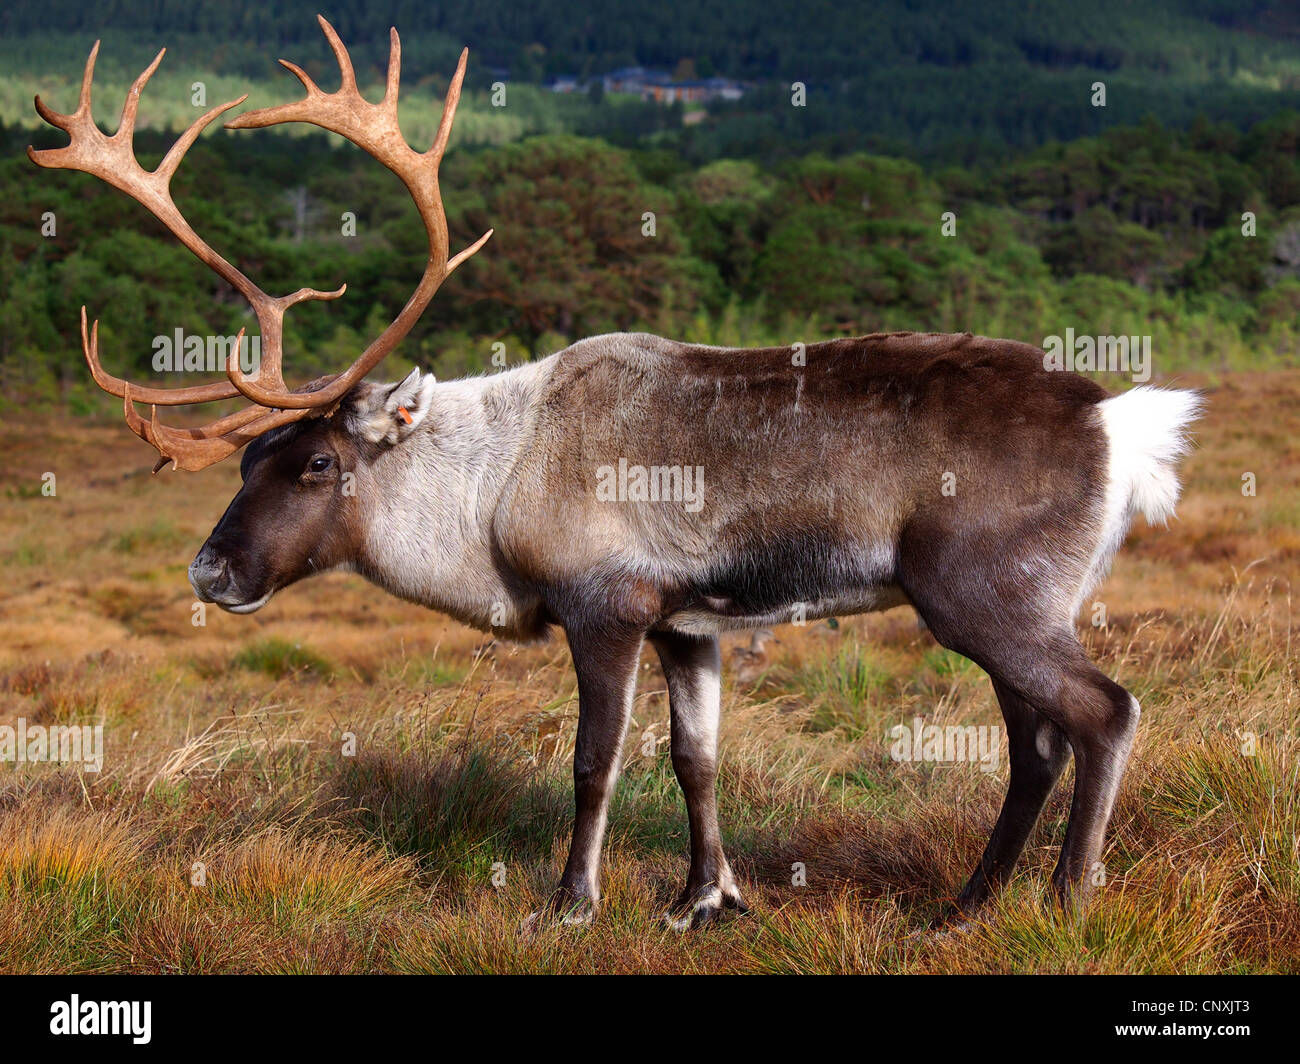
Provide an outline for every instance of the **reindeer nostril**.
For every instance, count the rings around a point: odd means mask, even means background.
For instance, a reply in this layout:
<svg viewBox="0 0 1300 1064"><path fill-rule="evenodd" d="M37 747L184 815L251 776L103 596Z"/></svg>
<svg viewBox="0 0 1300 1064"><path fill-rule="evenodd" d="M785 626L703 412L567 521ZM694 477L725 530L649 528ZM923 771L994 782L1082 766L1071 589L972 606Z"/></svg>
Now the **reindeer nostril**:
<svg viewBox="0 0 1300 1064"><path fill-rule="evenodd" d="M224 589L229 582L229 568L227 560L206 547L199 552L189 568L188 573L193 588L201 596L215 594Z"/></svg>

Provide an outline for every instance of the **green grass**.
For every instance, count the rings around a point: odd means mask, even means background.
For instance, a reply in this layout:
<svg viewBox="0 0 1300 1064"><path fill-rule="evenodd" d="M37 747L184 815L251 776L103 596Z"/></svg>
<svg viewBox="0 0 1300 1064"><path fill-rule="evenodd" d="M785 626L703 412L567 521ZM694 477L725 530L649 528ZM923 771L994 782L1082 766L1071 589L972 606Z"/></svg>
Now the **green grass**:
<svg viewBox="0 0 1300 1064"><path fill-rule="evenodd" d="M168 518L157 517L144 524L113 535L110 539L112 549L118 553L133 554L153 548L174 548L182 546L191 538L189 534L176 528Z"/></svg>
<svg viewBox="0 0 1300 1064"><path fill-rule="evenodd" d="M794 689L819 699L820 703L807 727L815 733L843 728L847 738L860 738L876 727L899 692L899 679L874 649L849 641L832 657L818 661L802 669L792 680Z"/></svg>
<svg viewBox="0 0 1300 1064"><path fill-rule="evenodd" d="M328 677L334 673L334 667L328 660L299 643L276 637L270 637L248 644L230 659L233 667L262 673L277 679L295 673L308 672L320 677Z"/></svg>

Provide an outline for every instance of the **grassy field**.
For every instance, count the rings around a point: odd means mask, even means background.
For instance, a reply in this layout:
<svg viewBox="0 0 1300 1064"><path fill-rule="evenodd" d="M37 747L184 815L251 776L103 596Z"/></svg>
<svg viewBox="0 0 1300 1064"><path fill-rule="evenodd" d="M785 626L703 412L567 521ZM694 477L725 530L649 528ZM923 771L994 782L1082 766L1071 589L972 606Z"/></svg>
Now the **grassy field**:
<svg viewBox="0 0 1300 1064"><path fill-rule="evenodd" d="M152 453L118 424L6 414L0 421L0 724L103 724L106 756L98 774L56 764L0 765L0 972L1300 972L1300 755L1292 587L1300 552L1300 371L1186 379L1208 390L1210 405L1187 469L1181 519L1167 530L1136 528L1101 594L1107 625L1082 629L1094 656L1144 703L1143 724L1109 832L1106 884L1083 914L1063 918L1046 901L1047 880L1064 830L1068 788L1055 795L1010 889L966 935L918 935L978 859L1004 793L1007 766L892 762L888 729L901 722L999 724L996 702L982 672L936 645L906 608L829 627L779 628L766 660L725 678L720 794L724 840L752 907L750 915L682 936L657 921L686 876L686 816L669 762L664 679L647 653L607 848L604 907L593 927L521 934L521 922L557 881L568 840L576 695L565 643L511 649L338 573L292 588L249 618L211 611L197 628L184 569L239 483L236 462L197 475L148 473ZM40 494L44 473L57 475L55 496ZM1242 495L1242 474L1256 475L1257 495ZM723 652L743 658L739 636Z"/></svg>

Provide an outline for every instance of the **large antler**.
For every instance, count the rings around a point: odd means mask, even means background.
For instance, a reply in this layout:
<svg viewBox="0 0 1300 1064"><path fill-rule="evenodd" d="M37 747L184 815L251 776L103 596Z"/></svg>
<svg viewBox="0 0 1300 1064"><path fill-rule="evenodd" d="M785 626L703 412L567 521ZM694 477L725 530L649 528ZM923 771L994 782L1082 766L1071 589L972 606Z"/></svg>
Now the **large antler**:
<svg viewBox="0 0 1300 1064"><path fill-rule="evenodd" d="M165 48L130 87L117 131L110 137L98 130L91 115L91 86L99 42L93 46L85 68L77 109L67 116L53 111L36 96L35 107L42 118L71 136L67 147L27 152L34 163L44 167L75 169L98 177L145 205L187 248L249 300L260 325L262 357L256 375L246 376L238 366L243 330L228 357L225 382L175 389L139 387L106 373L99 361L98 320L88 329L85 307L81 313L82 347L96 384L123 400L128 426L160 451L159 469L170 460L174 467L197 470L217 462L268 430L307 417L332 413L341 399L408 334L448 274L485 244L492 231L449 260L448 231L438 186L438 172L458 103L467 60L464 50L449 86L440 124L431 149L420 154L408 146L398 124L397 103L400 74L400 42L396 29L390 30L390 57L385 94L377 105L361 97L349 55L330 23L317 16L340 67L341 85L336 93L323 93L299 66L279 60L303 82L307 95L302 101L246 113L225 124L227 128L252 128L297 121L312 123L348 138L398 175L415 201L428 235L429 258L420 283L398 316L344 374L319 379L293 392L284 384L282 365L283 317L288 308L302 301L339 298L347 286L329 293L306 288L278 298L268 295L204 241L188 224L171 198L170 181L187 150L212 120L244 101L247 95L209 110L185 131L153 172L142 169L134 154L133 135L141 90L160 64ZM156 405L191 404L231 398L241 393L258 404L196 429L176 429L159 424ZM135 412L134 401L155 404L148 422Z"/></svg>

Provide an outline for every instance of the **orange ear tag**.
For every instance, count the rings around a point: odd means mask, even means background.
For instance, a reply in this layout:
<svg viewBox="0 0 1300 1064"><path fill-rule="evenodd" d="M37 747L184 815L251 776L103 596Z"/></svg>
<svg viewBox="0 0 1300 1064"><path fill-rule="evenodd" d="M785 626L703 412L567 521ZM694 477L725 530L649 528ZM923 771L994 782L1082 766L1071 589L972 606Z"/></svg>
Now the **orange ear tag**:
<svg viewBox="0 0 1300 1064"><path fill-rule="evenodd" d="M409 412L405 407L399 406L397 412L408 426L412 424L413 420Z"/></svg>

